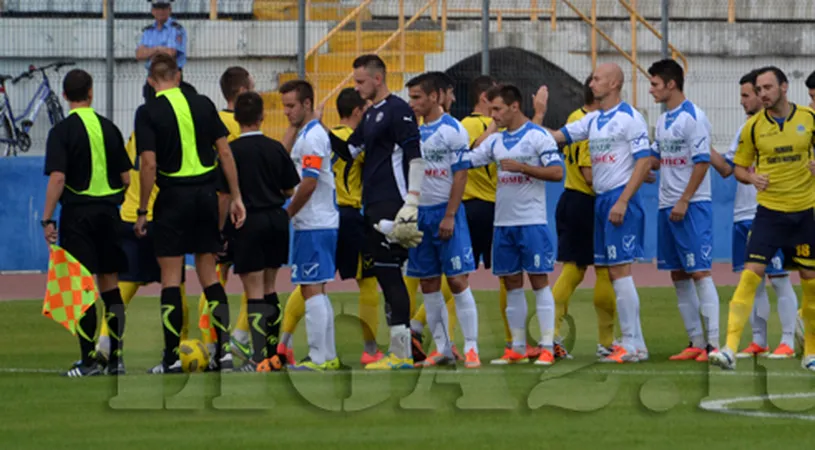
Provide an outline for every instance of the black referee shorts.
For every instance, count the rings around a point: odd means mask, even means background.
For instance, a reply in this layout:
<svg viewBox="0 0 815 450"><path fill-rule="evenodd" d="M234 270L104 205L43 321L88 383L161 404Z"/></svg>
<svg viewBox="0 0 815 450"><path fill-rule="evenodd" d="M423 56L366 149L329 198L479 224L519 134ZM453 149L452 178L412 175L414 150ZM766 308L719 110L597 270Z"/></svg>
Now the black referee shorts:
<svg viewBox="0 0 815 450"><path fill-rule="evenodd" d="M580 266L594 265L594 247L593 243L594 231L594 209L595 197L572 189L566 189L560 197L556 209L556 229L558 236L557 260L561 262L570 262Z"/></svg>
<svg viewBox="0 0 815 450"><path fill-rule="evenodd" d="M491 268L491 260L494 225L495 203L478 199L472 199L463 202L466 214L471 239L472 243L473 255L476 265L478 265L479 260L483 260L484 267L488 269Z"/></svg>
<svg viewBox="0 0 815 450"><path fill-rule="evenodd" d="M143 283L147 283L160 282L161 272L155 254L153 236L154 231L152 222L148 222L146 236L139 238L135 235L133 223L125 222L121 222L120 231L121 246L127 259L128 270L119 273L119 277L120 281Z"/></svg>
<svg viewBox="0 0 815 450"><path fill-rule="evenodd" d="M155 253L157 257L172 257L195 254L217 253L221 248L217 195L213 183L199 185L162 187L159 191L154 205L153 218Z"/></svg>
<svg viewBox="0 0 815 450"><path fill-rule="evenodd" d="M746 261L769 265L778 250L782 250L784 257L784 266L791 269L798 268L815 269L815 208L803 211L789 213L771 210L759 205L748 236Z"/></svg>
<svg viewBox="0 0 815 450"><path fill-rule="evenodd" d="M408 250L401 246L395 243L389 243L383 234L374 229L373 226L383 219L394 220L398 212L404 204L401 202L381 202L365 206L365 210L367 253L371 255L375 265L392 266L397 266L401 267L408 257Z"/></svg>
<svg viewBox="0 0 815 450"><path fill-rule="evenodd" d="M360 279L373 276L373 259L366 244L366 223L364 217L359 209L348 206L339 206L339 214L340 218L336 253L336 267L342 280L351 279Z"/></svg>
<svg viewBox="0 0 815 450"><path fill-rule="evenodd" d="M89 204L63 205L58 226L59 242L61 247L73 256L93 274L113 274L127 270L127 261L121 247L120 240L121 221L118 208L114 204L95 203Z"/></svg>
<svg viewBox="0 0 815 450"><path fill-rule="evenodd" d="M289 256L289 216L282 208L271 209L248 212L243 226L236 230L229 224L229 244L234 254L234 273L242 274L280 268L288 262Z"/></svg>

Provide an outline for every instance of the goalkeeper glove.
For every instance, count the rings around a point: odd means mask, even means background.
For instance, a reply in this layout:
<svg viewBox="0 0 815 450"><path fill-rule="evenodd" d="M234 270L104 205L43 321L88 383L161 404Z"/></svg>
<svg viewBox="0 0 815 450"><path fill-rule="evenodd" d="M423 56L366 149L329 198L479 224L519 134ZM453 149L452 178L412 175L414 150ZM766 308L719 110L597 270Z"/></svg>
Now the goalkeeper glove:
<svg viewBox="0 0 815 450"><path fill-rule="evenodd" d="M423 234L418 228L418 205L419 201L417 194L409 193L404 204L397 214L394 220L394 226L389 236L393 240L397 241L401 245L406 248L412 248L417 246L421 241Z"/></svg>

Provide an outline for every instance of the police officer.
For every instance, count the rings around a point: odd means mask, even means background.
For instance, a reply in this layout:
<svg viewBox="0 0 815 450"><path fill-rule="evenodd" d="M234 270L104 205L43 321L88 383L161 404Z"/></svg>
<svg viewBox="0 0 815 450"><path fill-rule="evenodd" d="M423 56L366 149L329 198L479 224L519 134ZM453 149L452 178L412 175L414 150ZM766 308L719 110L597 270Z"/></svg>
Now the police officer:
<svg viewBox="0 0 815 450"><path fill-rule="evenodd" d="M71 107L69 116L49 130L45 160L45 173L49 177L42 223L47 242L56 244L58 236L61 247L76 258L91 273L97 276L98 288L108 313L104 318L110 331L111 347L106 372L113 375L125 374L121 358L125 318L122 298L118 286L118 272L126 270L126 259L120 244L117 230L121 225L118 207L123 202L125 188L129 183L129 171L132 166L125 149L121 132L111 121L95 113L91 106L93 97L92 78L86 71L75 69L66 74L63 84L63 95ZM82 359L63 375L71 377L82 377L102 374L105 369L102 362L96 358L94 348L97 323L96 306L92 305L80 320L78 332ZM59 228L52 218L58 201L62 206Z"/></svg>
<svg viewBox="0 0 815 450"><path fill-rule="evenodd" d="M180 71L185 66L187 57L187 36L185 28L171 16L171 0L147 0L152 4L151 13L155 19L154 23L144 27L141 40L136 52L136 58L140 61L145 61L145 67L149 72L150 66L150 58L160 52L166 53L175 58ZM148 83L144 83L143 94L145 100L154 99L156 92ZM189 90L194 93L195 89L189 84L182 81L181 86L182 90Z"/></svg>
<svg viewBox="0 0 815 450"><path fill-rule="evenodd" d="M148 81L157 93L154 100L141 105L136 113L135 128L137 149L140 159L141 196L135 230L138 237L146 235L148 197L155 183L160 187L153 208L153 237L156 255L161 271L161 299L165 346L163 361L149 371L153 374L182 372L178 352L183 315L180 288L184 255L194 254L197 274L207 300L217 332L217 340L212 369L231 370L233 366L229 345L229 312L226 294L217 277L215 255L221 248L218 202L216 195L215 148L231 193L231 215L237 229L246 219L235 164L227 139L228 133L211 100L205 96L187 93L180 89L180 74L175 59L165 53L159 53L152 57Z"/></svg>

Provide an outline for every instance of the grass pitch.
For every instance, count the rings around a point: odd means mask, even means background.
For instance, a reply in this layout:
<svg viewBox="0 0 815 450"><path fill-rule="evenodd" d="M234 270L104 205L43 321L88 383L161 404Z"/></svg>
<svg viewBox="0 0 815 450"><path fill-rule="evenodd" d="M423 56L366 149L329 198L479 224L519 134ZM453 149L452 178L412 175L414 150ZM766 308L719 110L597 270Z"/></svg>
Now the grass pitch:
<svg viewBox="0 0 815 450"><path fill-rule="evenodd" d="M502 353L503 337L496 292L476 292L480 321L480 345L483 367L475 372L459 368L391 373L368 373L360 368L361 330L355 318L358 302L354 294L331 294L338 317L336 329L339 356L350 369L339 373L199 374L188 376L150 376L143 373L159 361L162 342L158 298L135 298L128 311L125 359L129 375L119 378L68 379L57 376L77 358L77 342L63 328L42 316L40 301L0 302L0 314L5 324L0 357L2 449L109 449L124 450L170 448L294 448L379 449L419 445L450 449L546 448L569 449L684 449L807 448L806 439L815 435L815 376L800 369L800 361L739 360L738 370L730 374L697 362L669 362L666 358L686 345L686 336L671 288L641 288L642 320L651 360L624 366L595 363L596 325L590 290L577 290L568 311L575 323L574 359L545 369L532 365L501 367L488 364ZM728 303L733 287L720 288L723 342ZM307 354L303 323L294 338L297 358ZM780 332L775 311L770 323L770 345L777 346ZM382 348L388 343L388 333L382 317L378 337ZM190 310L197 311L197 298L190 297ZM537 335L537 320L530 321L532 336ZM232 298L233 322L239 299ZM191 323L193 339L199 335L195 323ZM741 344L749 342L749 325ZM534 302L529 294L530 313L534 313Z"/></svg>

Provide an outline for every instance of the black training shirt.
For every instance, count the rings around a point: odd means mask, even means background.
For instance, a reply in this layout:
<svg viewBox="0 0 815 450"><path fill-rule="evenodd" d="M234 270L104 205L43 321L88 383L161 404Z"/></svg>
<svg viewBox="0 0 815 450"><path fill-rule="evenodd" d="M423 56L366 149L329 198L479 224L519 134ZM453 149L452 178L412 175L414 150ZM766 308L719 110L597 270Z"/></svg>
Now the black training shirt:
<svg viewBox="0 0 815 450"><path fill-rule="evenodd" d="M49 130L47 139L44 172L47 176L54 172L61 172L65 174L65 188L60 199L61 204L74 204L104 202L120 205L124 199L124 192L104 197L94 197L72 193L67 187L77 191L83 191L89 188L91 179L91 149L89 137L82 120L78 114L71 114ZM124 187L121 177L121 173L129 171L132 165L125 149L123 138L119 129L108 119L97 114L100 121L105 147L108 182L111 188L116 189Z"/></svg>
<svg viewBox="0 0 815 450"><path fill-rule="evenodd" d="M288 153L282 145L277 141L264 136L261 132L244 133L237 139L230 143L237 170L242 199L247 212L280 208L285 204L287 198L283 195L282 191L295 188L300 181L297 171ZM225 193L229 193L229 187L220 165L219 166L220 183Z"/></svg>
<svg viewBox="0 0 815 450"><path fill-rule="evenodd" d="M162 95L154 100L140 106L136 112L135 125L137 152L152 151L156 152L157 172L157 184L160 188L177 185L213 183L216 178L214 170L204 175L193 177L174 177L164 176L159 172L174 173L181 169L182 155L182 145L176 115L169 100ZM215 142L220 138L228 136L228 131L221 120L216 108L210 99L205 96L182 91L188 103L194 125L197 150L202 165L209 167L215 165L216 155Z"/></svg>

